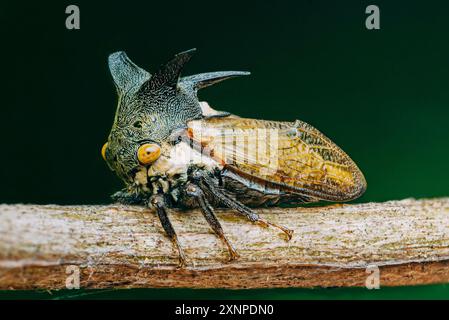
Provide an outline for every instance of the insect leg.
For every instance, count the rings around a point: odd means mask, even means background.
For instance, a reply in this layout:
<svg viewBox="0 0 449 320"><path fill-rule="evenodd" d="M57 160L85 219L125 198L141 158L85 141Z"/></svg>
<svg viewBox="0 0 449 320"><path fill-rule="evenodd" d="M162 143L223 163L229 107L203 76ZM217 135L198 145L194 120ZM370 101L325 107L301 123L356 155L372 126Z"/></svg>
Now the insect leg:
<svg viewBox="0 0 449 320"><path fill-rule="evenodd" d="M130 205L144 204L146 203L144 198L138 193L130 192L128 190L124 189L117 192L112 195L111 196L112 200L121 204Z"/></svg>
<svg viewBox="0 0 449 320"><path fill-rule="evenodd" d="M221 190L215 186L213 182L207 174L202 172L198 170L194 173L194 177L199 181L198 183L201 189L206 190L210 193L217 198L226 206L230 208L235 210L246 217L252 222L256 222L266 227L268 226L272 226L279 229L286 234L288 240L292 239L293 230L289 229L285 227L268 221L264 219L260 218L258 214L248 207L236 200L226 194Z"/></svg>
<svg viewBox="0 0 449 320"><path fill-rule="evenodd" d="M206 220L212 229L219 238L224 242L228 249L230 256L230 260L234 260L239 257L239 256L235 249L224 234L222 227L216 216L212 207L209 203L202 190L197 186L191 183L186 186L185 191L188 196L195 198Z"/></svg>
<svg viewBox="0 0 449 320"><path fill-rule="evenodd" d="M175 231L167 215L165 202L162 195L153 195L150 200L150 205L155 208L161 223L168 237L170 238L177 249L179 254L179 266L183 268L186 264L186 260L183 249L180 245Z"/></svg>

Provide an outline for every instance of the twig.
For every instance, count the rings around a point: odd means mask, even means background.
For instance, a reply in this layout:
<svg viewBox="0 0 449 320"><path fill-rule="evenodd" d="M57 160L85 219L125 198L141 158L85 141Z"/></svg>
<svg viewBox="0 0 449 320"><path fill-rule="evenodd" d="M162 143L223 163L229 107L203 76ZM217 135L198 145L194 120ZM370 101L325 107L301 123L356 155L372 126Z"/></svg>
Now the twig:
<svg viewBox="0 0 449 320"><path fill-rule="evenodd" d="M257 211L266 219L286 226L296 231L290 243L275 229L252 224L231 211L219 210L217 214L229 239L242 257L233 262L227 262L227 251L219 239L214 236L198 211L172 211L170 216L188 259L188 266L183 269L177 268L177 252L164 234L156 215L149 210L141 207L110 206L0 205L0 289L28 289L33 288L54 289L65 288L67 277L72 275L68 266L73 265L80 268L80 283L82 288L139 287L243 288L363 286L368 276L366 268L371 265L380 267L380 286L423 284L449 282L449 198L426 200L406 200L390 202L303 208L270 208Z"/></svg>

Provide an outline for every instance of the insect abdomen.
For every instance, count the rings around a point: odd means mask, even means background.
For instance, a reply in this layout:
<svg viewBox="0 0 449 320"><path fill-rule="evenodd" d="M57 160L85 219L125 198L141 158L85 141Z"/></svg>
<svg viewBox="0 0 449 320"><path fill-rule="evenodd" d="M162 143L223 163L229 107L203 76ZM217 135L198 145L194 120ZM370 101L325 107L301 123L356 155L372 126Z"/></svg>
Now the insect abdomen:
<svg viewBox="0 0 449 320"><path fill-rule="evenodd" d="M222 173L222 179L224 188L235 196L237 200L251 207L272 206L282 204L297 204L317 201L317 200L309 197L305 197L300 195L283 191L279 186L273 185L268 182L248 176L248 178L235 173L230 170L224 170Z"/></svg>

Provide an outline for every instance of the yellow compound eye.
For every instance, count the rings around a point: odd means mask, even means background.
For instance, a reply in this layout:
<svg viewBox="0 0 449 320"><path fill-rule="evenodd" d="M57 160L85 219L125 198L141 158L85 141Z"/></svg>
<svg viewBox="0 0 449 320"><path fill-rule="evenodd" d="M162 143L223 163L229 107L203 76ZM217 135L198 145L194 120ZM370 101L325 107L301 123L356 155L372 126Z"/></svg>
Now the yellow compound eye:
<svg viewBox="0 0 449 320"><path fill-rule="evenodd" d="M147 165L157 160L160 156L161 152L161 148L156 144L151 144L147 143L140 146L137 152L137 156L139 161L142 165Z"/></svg>
<svg viewBox="0 0 449 320"><path fill-rule="evenodd" d="M104 160L106 161L106 155L105 155L107 147L108 147L108 143L106 142L103 146L101 150L101 154Z"/></svg>

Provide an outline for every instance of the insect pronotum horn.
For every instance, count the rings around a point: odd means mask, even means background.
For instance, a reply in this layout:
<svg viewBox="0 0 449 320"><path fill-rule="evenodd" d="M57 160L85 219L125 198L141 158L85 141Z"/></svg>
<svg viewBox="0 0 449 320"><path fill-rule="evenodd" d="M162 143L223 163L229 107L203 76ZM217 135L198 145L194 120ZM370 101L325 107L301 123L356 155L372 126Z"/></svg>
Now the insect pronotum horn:
<svg viewBox="0 0 449 320"><path fill-rule="evenodd" d="M123 93L139 85L150 78L151 74L144 70L139 67L131 61L128 57L124 51L120 51L111 54L108 59L109 68L118 92Z"/></svg>
<svg viewBox="0 0 449 320"><path fill-rule="evenodd" d="M220 71L218 72L203 73L181 78L181 81L186 84L190 84L195 90L198 90L217 83L234 77L250 75L250 72L242 71Z"/></svg>
<svg viewBox="0 0 449 320"><path fill-rule="evenodd" d="M177 54L174 58L160 68L147 82L142 85L141 90L144 91L152 91L158 89L162 87L169 87L176 88L181 72L184 66L191 58L196 50L195 48Z"/></svg>

